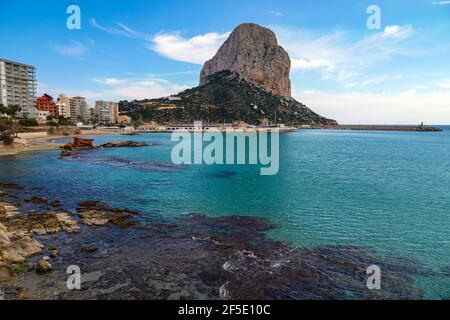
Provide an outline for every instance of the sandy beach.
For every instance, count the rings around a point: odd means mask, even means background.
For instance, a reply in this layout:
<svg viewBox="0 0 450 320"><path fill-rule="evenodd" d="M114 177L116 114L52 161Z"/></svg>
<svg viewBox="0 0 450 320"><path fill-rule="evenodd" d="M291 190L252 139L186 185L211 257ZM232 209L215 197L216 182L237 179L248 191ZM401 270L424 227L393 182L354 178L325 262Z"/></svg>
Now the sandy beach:
<svg viewBox="0 0 450 320"><path fill-rule="evenodd" d="M42 151L49 150L58 150L61 145L57 140L63 138L71 138L75 136L73 135L66 136L62 135L49 135L41 137L16 139L15 143L11 146L5 146L0 142L0 156L15 155L26 152ZM83 130L81 134L75 135L79 137L86 136L118 135L124 134L123 132L104 130Z"/></svg>

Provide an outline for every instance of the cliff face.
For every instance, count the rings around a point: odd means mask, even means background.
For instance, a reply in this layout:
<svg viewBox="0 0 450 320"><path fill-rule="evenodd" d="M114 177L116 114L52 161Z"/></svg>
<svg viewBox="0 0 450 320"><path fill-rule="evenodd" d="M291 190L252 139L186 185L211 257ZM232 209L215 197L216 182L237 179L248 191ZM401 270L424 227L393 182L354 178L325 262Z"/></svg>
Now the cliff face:
<svg viewBox="0 0 450 320"><path fill-rule="evenodd" d="M278 44L276 36L273 31L255 24L240 24L232 33L213 58L205 63L200 75L200 85L205 85L208 81L208 77L220 71L228 70L237 73L243 79L251 83L257 84L277 95L289 98L291 97L291 83L289 77L291 62L287 52Z"/></svg>

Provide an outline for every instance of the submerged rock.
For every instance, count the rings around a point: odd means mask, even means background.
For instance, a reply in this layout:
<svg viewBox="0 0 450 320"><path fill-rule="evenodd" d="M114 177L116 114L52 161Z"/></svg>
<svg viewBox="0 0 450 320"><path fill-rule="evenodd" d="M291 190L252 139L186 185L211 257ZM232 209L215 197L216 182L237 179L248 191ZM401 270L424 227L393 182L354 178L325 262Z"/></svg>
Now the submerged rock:
<svg viewBox="0 0 450 320"><path fill-rule="evenodd" d="M86 246L81 248L81 252L88 253L93 253L97 251L98 249L97 247L91 246Z"/></svg>
<svg viewBox="0 0 450 320"><path fill-rule="evenodd" d="M12 183L0 183L0 189L13 189L20 190L25 188L25 187L18 184Z"/></svg>
<svg viewBox="0 0 450 320"><path fill-rule="evenodd" d="M141 147L150 146L153 144L144 143L146 142L128 141L113 141L102 145L102 147L107 148L129 147Z"/></svg>
<svg viewBox="0 0 450 320"><path fill-rule="evenodd" d="M37 264L36 272L39 273L47 273L52 271L53 269L52 265L49 262L49 258L47 257L43 257Z"/></svg>
<svg viewBox="0 0 450 320"><path fill-rule="evenodd" d="M28 199L25 200L28 202L30 202L37 205L46 205L50 202L48 200L35 196L32 197Z"/></svg>
<svg viewBox="0 0 450 320"><path fill-rule="evenodd" d="M102 226L111 223L118 226L123 227L127 227L136 223L134 221L130 220L137 212L127 209L112 208L95 201L89 201L87 202L83 202L79 204L79 208L77 210L82 222L87 225L94 226Z"/></svg>

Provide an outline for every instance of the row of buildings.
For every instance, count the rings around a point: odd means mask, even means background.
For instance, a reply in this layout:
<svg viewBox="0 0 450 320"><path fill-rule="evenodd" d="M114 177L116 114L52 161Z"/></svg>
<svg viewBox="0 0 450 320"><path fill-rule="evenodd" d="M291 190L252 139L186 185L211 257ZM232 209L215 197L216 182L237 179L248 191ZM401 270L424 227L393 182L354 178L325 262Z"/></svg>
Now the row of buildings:
<svg viewBox="0 0 450 320"><path fill-rule="evenodd" d="M125 123L130 121L129 117L119 115L118 103L106 101L97 101L94 108L89 107L85 98L80 96L70 97L62 93L55 99L46 93L38 98L36 92L37 85L36 74L36 68L33 66L0 58L0 103L4 105L19 105L21 110L18 116L24 118L47 120L49 116L56 118L62 116L73 121L86 123L93 122L103 123L107 124L112 123Z"/></svg>

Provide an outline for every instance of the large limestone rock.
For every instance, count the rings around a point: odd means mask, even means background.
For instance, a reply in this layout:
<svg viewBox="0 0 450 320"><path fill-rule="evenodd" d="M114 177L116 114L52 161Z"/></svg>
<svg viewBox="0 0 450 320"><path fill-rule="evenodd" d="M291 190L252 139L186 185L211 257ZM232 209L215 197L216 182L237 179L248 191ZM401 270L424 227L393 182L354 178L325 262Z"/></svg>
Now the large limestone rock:
<svg viewBox="0 0 450 320"><path fill-rule="evenodd" d="M278 43L275 33L269 29L260 26L256 24L245 23L238 26L232 33L213 58L205 63L200 76L200 85L206 84L209 76L224 70L229 70L238 73L240 77L254 84L258 84L277 95L289 98L291 97L291 83L289 77L291 62L287 53Z"/></svg>

